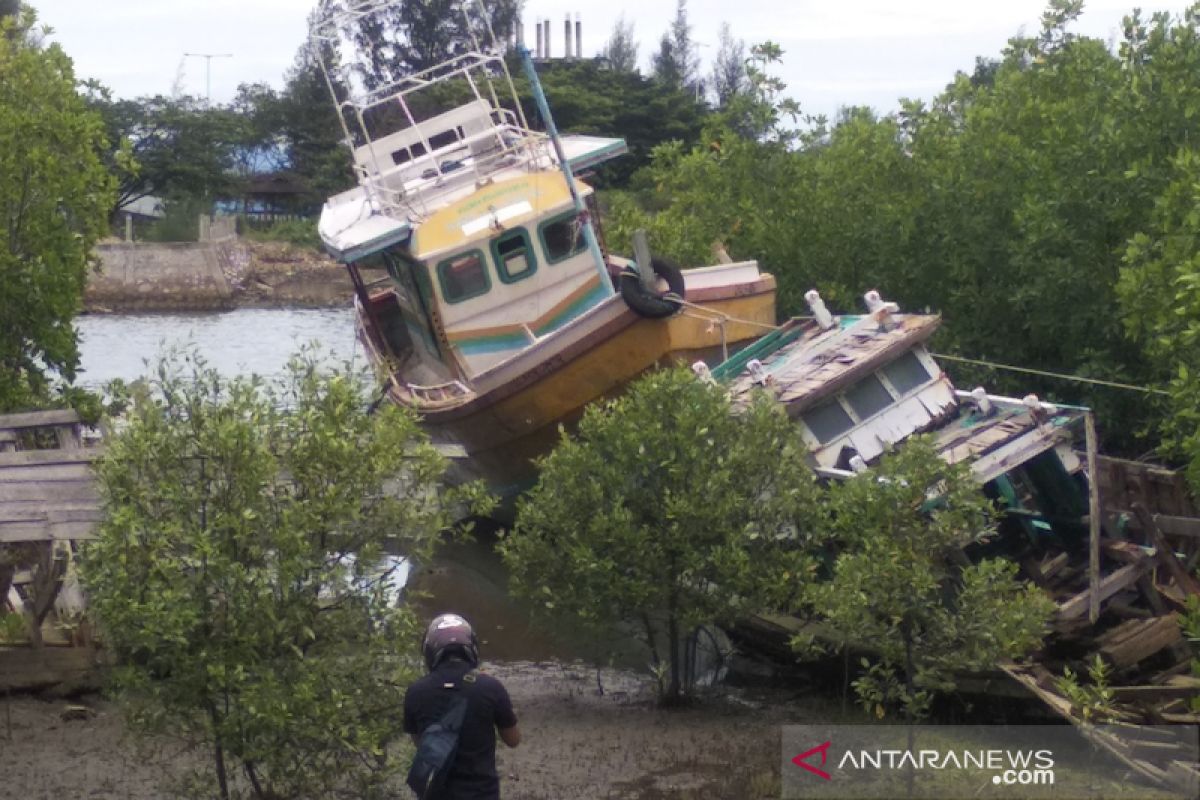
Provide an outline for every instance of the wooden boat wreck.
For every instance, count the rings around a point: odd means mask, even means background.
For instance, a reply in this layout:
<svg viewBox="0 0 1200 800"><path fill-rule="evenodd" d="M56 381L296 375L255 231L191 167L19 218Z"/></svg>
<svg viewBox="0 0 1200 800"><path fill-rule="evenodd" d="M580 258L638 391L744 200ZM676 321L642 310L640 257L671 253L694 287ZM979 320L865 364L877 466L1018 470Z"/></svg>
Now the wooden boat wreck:
<svg viewBox="0 0 1200 800"><path fill-rule="evenodd" d="M972 679L987 693L1034 697L1059 716L1095 734L1095 741L1140 775L1189 797L1200 787L1200 768L1193 754L1138 726L1172 724L1200 726L1200 630L1184 631L1182 611L1200 600L1200 515L1182 477L1168 469L1099 455L1092 412L1084 408L1043 402L1033 395L1018 399L956 389L926 344L941 322L937 315L904 314L873 291L864 296L867 314L833 316L815 292L808 293L812 319L793 320L715 368L693 365L702 378L723 383L737 407L763 387L775 396L795 421L817 472L830 479L852 479L865 473L885 450L913 435L927 433L946 462L966 463L983 490L1004 511L996 536L967 557L1002 556L1019 563L1021 577L1037 585L1058 603L1051 634L1029 663L997 665L995 674ZM783 615L761 615L742 622L733 634L743 646L790 657L786 642L795 632L812 632L805 621ZM1062 679L1066 667L1083 676L1098 656L1113 674L1102 716L1071 702ZM1116 737L1092 729L1097 721L1123 725L1129 734Z"/></svg>
<svg viewBox="0 0 1200 800"><path fill-rule="evenodd" d="M325 246L351 272L361 341L387 383L387 399L416 411L437 442L462 449L468 474L484 476L500 493L511 493L532 479L532 459L550 450L561 424L573 422L589 402L613 394L651 366L673 360L718 359L769 330L775 323L775 280L751 262L680 271L645 254L638 264L609 254L600 229L594 192L578 173L626 151L623 139L558 135L527 50L523 63L548 131L535 132L528 123L501 52L481 48L394 83L355 94L344 56L350 31L390 5L370 0L341 6L313 30L317 52L337 54L325 66L351 148L360 185L327 200L318 227ZM439 108L438 98L463 98L450 109ZM373 267L387 270L378 280L366 274Z"/></svg>

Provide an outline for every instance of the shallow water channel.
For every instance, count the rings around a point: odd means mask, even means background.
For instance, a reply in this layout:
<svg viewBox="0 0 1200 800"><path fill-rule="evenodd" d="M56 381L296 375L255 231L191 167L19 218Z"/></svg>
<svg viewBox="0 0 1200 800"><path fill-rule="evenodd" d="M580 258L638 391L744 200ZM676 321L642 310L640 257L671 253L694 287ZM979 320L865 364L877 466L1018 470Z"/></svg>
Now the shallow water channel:
<svg viewBox="0 0 1200 800"><path fill-rule="evenodd" d="M304 345L318 344L323 360L333 366L348 362L357 370L369 368L355 336L351 309L245 309L212 313L84 315L75 322L80 334L81 384L98 389L115 378L129 382L147 374L165 349L194 346L210 365L226 377L254 373L267 378L283 374L288 359ZM476 626L485 659L532 661L584 659L595 663L628 666L644 663L640 650L628 636L590 637L565 625L549 626L543 621L534 621L529 608L508 596L506 572L494 550L497 532L482 525L469 541L445 545L431 564L417 566L411 585L429 597L416 601L426 617L452 609L465 615Z"/></svg>

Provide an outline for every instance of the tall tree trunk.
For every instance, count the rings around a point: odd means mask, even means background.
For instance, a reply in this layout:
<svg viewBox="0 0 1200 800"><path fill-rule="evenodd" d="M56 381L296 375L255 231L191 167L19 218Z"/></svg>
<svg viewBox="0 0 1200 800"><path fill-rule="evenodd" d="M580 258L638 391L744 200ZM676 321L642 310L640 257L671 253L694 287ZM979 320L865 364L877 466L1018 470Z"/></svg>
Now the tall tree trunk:
<svg viewBox="0 0 1200 800"><path fill-rule="evenodd" d="M668 629L671 677L667 692L667 700L672 703L678 702L681 696L681 682L680 678L681 672L680 641L677 614L677 599L676 592L672 591L669 598L668 607Z"/></svg>
<svg viewBox="0 0 1200 800"><path fill-rule="evenodd" d="M214 746L213 752L219 787L219 795L222 800L229 800L229 794L222 740L220 732L220 718L219 713L215 705L209 702L208 707L211 722L213 726Z"/></svg>

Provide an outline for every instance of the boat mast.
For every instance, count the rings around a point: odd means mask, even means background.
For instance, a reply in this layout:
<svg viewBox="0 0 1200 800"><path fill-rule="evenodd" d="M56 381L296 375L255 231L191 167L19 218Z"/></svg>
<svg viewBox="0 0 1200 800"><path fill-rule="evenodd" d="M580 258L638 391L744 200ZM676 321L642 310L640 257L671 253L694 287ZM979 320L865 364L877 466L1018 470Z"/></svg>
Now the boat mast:
<svg viewBox="0 0 1200 800"><path fill-rule="evenodd" d="M522 43L517 46L524 71L530 83L536 105L545 123L547 132L564 176L574 204L577 216L581 223L585 240L601 278L601 284L607 295L612 295L615 291L596 237L588 210L576 188L574 177L564 151L544 93L535 69L529 49Z"/></svg>

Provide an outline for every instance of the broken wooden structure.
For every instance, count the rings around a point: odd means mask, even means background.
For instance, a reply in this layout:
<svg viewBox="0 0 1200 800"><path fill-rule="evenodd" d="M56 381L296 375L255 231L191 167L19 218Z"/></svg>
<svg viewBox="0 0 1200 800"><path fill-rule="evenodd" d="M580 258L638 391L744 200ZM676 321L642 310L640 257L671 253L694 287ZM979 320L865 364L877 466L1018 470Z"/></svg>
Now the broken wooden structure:
<svg viewBox="0 0 1200 800"><path fill-rule="evenodd" d="M1200 558L1200 516L1182 477L1166 468L1099 456L1094 418L1088 409L1042 402L1033 394L1021 399L994 396L979 388L957 392L925 344L941 322L937 316L905 314L872 291L865 296L868 314L833 316L814 291L806 297L814 316L808 320L794 320L710 371L699 363L693 368L702 379L722 382L736 407L745 405L757 390L771 393L795 420L816 472L829 479L852 479L868 471L886 449L916 434L930 434L936 449L948 463L964 463L1003 513L997 537L967 549L968 558L1008 557L1020 564L1022 577L1037 585L1058 603L1052 635L1032 666L1004 665L1005 672L1059 714L1078 724L1081 715L1054 682L1067 666L1080 675L1097 655L1113 670L1119 722L1199 724L1200 680L1190 674L1193 660L1200 657L1200 641L1186 642L1179 622L1188 598L1200 595L1200 582L1194 577ZM1200 773L1192 755L1163 772L1114 743L1099 741L1119 758L1130 758L1142 774L1172 786L1195 786ZM770 652L769 640L786 642L801 621L761 615L739 627L739 638Z"/></svg>
<svg viewBox="0 0 1200 800"><path fill-rule="evenodd" d="M0 623L0 690L29 689L75 681L91 670L96 660L84 618L84 600L73 567L79 541L91 538L101 513L92 465L102 451L98 446L84 446L81 421L74 410L52 410L0 416Z"/></svg>
<svg viewBox="0 0 1200 800"><path fill-rule="evenodd" d="M1103 747L1144 776L1162 785L1193 793L1200 784L1200 769L1194 755L1167 743L1154 742L1154 733L1134 726L1163 725L1200 725L1200 678L1192 670L1200 655L1200 640L1188 639L1180 623L1189 598L1200 598L1200 582L1193 576L1200 557L1200 519L1182 476L1165 468L1098 456L1094 472L1099 489L1102 536L1098 539L1100 567L1093 580L1079 548L1026 553L1021 563L1024 574L1056 599L1055 632L1032 663L1002 665L1005 672L1060 716L1085 729ZM1082 676L1097 657L1109 668L1111 699L1096 710L1075 707L1062 684L1065 667ZM1104 738L1089 722L1103 722L1131 726L1128 736ZM1153 760L1142 757L1155 752Z"/></svg>

